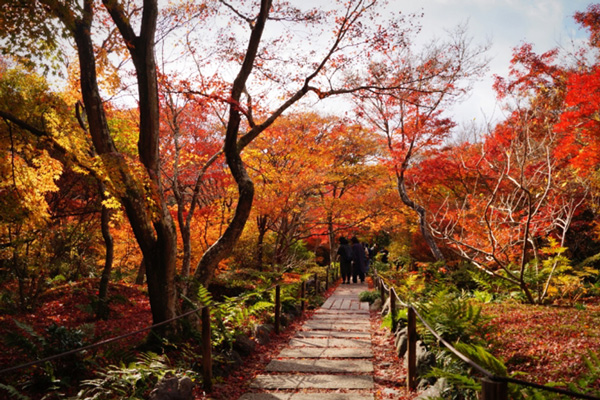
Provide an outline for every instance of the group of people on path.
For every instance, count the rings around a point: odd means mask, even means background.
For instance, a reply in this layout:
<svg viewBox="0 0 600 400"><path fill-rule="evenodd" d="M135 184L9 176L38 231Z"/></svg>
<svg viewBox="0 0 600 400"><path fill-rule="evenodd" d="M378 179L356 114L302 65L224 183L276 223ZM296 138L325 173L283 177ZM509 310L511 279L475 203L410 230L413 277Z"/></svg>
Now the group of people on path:
<svg viewBox="0 0 600 400"><path fill-rule="evenodd" d="M339 237L339 243L340 245L337 251L337 258L340 263L340 268L343 284L349 284L351 279L353 283L357 283L360 278L361 284L364 280L369 268L370 259L369 254L369 248L360 243L357 237L351 237L351 245L345 237Z"/></svg>

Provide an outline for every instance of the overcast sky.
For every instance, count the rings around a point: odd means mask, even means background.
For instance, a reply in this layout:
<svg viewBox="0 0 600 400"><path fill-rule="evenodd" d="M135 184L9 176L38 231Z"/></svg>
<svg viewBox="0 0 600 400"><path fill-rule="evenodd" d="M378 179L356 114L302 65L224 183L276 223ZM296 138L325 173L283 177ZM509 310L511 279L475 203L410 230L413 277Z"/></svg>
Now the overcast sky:
<svg viewBox="0 0 600 400"><path fill-rule="evenodd" d="M474 119L480 123L501 118L501 111L497 108L494 93L491 88L493 81L492 75L507 76L513 48L525 42L532 43L537 54L559 46L570 48L572 40L576 40L586 36L586 32L575 24L572 17L576 11L585 11L592 1L576 0L390 0L392 6L405 13L424 12L421 35L425 37L442 36L445 28L450 29L458 24L467 22L470 35L477 41L485 42L488 38L492 44L488 54L490 59L490 70L487 77L475 86L472 96L454 110L457 121L469 121Z"/></svg>

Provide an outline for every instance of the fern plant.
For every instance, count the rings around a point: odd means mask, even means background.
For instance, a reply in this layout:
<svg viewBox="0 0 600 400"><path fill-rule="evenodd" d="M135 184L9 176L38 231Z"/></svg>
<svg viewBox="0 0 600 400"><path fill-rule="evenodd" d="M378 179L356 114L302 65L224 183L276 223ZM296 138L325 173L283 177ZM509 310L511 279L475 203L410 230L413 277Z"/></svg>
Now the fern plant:
<svg viewBox="0 0 600 400"><path fill-rule="evenodd" d="M588 357L584 357L584 362L587 368L587 372L575 382L567 384L569 390L576 392L589 394L591 395L600 396L600 390L591 386L600 381L600 356L596 353L592 351L588 351Z"/></svg>
<svg viewBox="0 0 600 400"><path fill-rule="evenodd" d="M186 371L174 369L170 367L168 357L150 352L138 355L138 360L129 364L111 365L104 370L97 373L97 378L87 380L82 382L82 388L76 396L71 399L76 400L106 400L118 398L125 399L142 399L147 398L148 391L152 389L157 382L167 374L172 374L177 376L186 374L194 381L197 377L193 371L186 370Z"/></svg>
<svg viewBox="0 0 600 400"><path fill-rule="evenodd" d="M459 341L467 343L477 342L481 342L481 338L485 332L485 324L488 320L481 313L481 307L475 305L464 296L442 290L438 292L427 303L415 305L427 321L432 328L447 341L451 343ZM429 343L435 343L436 339L426 328L423 332L424 340Z"/></svg>

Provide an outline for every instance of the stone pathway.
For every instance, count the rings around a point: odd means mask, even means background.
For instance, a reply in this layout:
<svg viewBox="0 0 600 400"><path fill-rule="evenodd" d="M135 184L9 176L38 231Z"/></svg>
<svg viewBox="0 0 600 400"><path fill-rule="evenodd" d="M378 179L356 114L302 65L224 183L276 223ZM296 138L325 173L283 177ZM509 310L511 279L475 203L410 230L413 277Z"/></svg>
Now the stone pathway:
<svg viewBox="0 0 600 400"><path fill-rule="evenodd" d="M243 394L238 400L311 400L316 398L324 400L373 400L373 369L369 311L369 305L358 301L358 293L367 290L366 284L339 285L336 290L295 335L277 357L267 365L265 374L258 375L249 386L256 392Z"/></svg>

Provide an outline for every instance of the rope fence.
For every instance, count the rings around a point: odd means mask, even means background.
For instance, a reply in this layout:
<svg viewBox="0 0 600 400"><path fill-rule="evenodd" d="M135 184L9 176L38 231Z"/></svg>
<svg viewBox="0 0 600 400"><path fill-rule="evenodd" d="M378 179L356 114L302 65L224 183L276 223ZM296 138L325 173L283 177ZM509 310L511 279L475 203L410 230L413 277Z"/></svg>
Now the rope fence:
<svg viewBox="0 0 600 400"><path fill-rule="evenodd" d="M138 334L150 331L156 328L166 325L199 312L201 317L202 362L203 389L207 392L212 391L212 382L213 378L212 365L212 354L211 331L211 308L216 308L220 306L234 302L242 302L247 299L243 295L233 299L229 299L227 303L222 302L201 306L164 321L121 335L110 338L58 354L0 370L0 375L31 367L82 352L104 346L111 343L117 342ZM281 328L281 284L275 284L260 291L265 293L275 290L274 332L279 335ZM300 290L299 297L300 301L301 313L306 312L307 279L302 279L300 285ZM333 282L338 279L337 270L327 266L325 274L325 290L329 290L329 284L331 278ZM317 273L313 274L314 284L314 290L315 296L319 294L319 278ZM294 284L287 284L286 288Z"/></svg>
<svg viewBox="0 0 600 400"><path fill-rule="evenodd" d="M379 290L383 302L385 302L386 296L390 296L390 313L392 332L395 332L399 321L395 318L398 305L407 309L407 334L408 338L407 357L407 390L415 391L417 385L416 378L416 344L417 340L416 327L416 317L420 320L424 327L432 333L437 340L457 357L484 377L480 379L482 386L481 399L486 400L508 400L508 383L539 389L575 398L591 400L600 400L600 397L575 392L564 389L552 387L508 377L497 376L461 353L433 329L422 315L411 305L403 302L398 296L394 288L387 284L383 278L378 275L376 270L374 270L375 285Z"/></svg>

